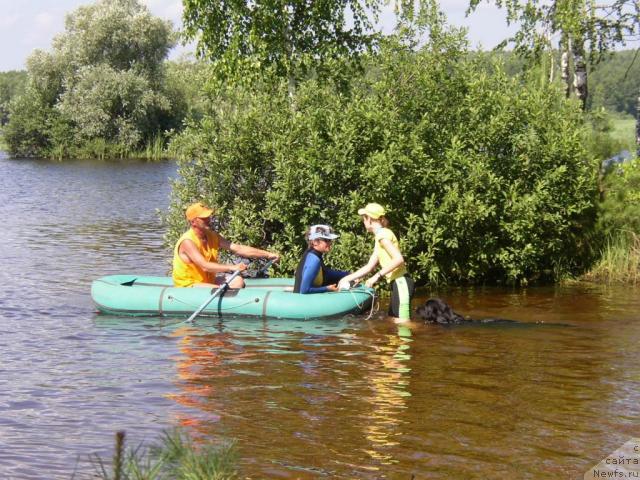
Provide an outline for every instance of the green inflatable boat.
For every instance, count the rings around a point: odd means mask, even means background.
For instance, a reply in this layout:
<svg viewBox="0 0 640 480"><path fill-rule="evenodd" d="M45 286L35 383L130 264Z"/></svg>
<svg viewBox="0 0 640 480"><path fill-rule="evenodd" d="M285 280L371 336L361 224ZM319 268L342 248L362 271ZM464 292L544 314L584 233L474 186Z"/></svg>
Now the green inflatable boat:
<svg viewBox="0 0 640 480"><path fill-rule="evenodd" d="M292 292L294 280L289 278L268 278L266 279L245 279L246 287L242 289L227 289L219 294L200 314L206 316L219 316L234 315L276 318L307 319L316 318L337 317L352 313L357 314L365 312L371 307L375 290L361 286L345 291L301 295ZM171 277L124 275L111 275L93 281L91 289L92 298L101 312L110 314L138 316L189 316L210 297L215 289L203 288L174 288Z"/></svg>

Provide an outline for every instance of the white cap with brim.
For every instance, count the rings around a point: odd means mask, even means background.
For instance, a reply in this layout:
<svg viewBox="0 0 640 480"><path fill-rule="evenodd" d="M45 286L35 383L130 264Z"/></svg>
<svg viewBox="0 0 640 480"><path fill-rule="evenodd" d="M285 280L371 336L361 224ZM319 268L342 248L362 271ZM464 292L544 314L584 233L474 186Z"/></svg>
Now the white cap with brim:
<svg viewBox="0 0 640 480"><path fill-rule="evenodd" d="M335 234L330 226L326 225L314 225L310 227L309 232L308 239L313 240L320 239L333 240L339 237L339 235Z"/></svg>

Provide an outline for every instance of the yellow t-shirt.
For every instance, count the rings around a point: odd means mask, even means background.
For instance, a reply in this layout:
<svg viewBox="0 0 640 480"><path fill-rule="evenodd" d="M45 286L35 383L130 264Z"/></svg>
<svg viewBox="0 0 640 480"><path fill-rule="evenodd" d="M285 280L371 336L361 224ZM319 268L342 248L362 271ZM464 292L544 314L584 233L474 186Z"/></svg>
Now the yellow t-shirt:
<svg viewBox="0 0 640 480"><path fill-rule="evenodd" d="M194 229L190 229L182 235L174 247L173 266L173 271L172 275L175 286L180 287L189 287L196 283L215 283L215 273L206 272L193 263L185 263L179 254L179 247L184 240L188 239L193 241L204 258L210 262L217 262L219 248L220 238L218 234L211 231L207 231L207 242L204 246L193 230Z"/></svg>
<svg viewBox="0 0 640 480"><path fill-rule="evenodd" d="M381 228L375 232L375 238L374 251L382 268L384 268L391 263L391 256L385 249L380 242L383 238L389 241L399 249L399 243L394 233L389 228ZM404 264L384 275L388 282L390 282L406 274L406 268Z"/></svg>

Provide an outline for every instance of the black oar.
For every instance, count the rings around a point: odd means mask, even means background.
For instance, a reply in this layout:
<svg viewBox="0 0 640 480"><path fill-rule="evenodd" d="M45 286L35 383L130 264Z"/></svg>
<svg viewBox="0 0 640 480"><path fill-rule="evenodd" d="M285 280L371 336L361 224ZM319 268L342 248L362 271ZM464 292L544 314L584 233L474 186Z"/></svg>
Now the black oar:
<svg viewBox="0 0 640 480"><path fill-rule="evenodd" d="M242 272L238 269L213 293L185 322L189 323L193 322L198 315L206 308L217 295L228 287L230 282L238 275ZM274 260L270 260L258 271L261 272L266 271L270 267Z"/></svg>
<svg viewBox="0 0 640 480"><path fill-rule="evenodd" d="M205 309L218 294L229 286L229 282L235 278L235 277L241 273L241 271L237 270L214 292L212 294L185 322L188 323L193 322L198 315Z"/></svg>

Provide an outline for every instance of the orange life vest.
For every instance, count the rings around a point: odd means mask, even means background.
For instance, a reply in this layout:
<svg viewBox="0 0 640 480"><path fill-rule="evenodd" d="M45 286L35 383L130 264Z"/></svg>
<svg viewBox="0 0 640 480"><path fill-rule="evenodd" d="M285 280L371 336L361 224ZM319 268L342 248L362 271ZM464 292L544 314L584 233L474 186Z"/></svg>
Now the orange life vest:
<svg viewBox="0 0 640 480"><path fill-rule="evenodd" d="M204 246L192 228L190 229L179 238L174 249L173 264L173 271L172 275L175 286L180 287L189 287L196 283L215 283L215 273L206 272L193 263L187 263L179 256L179 249L182 242L187 239L193 241L196 246L205 259L210 262L217 262L219 248L220 238L217 233L210 231L206 231L207 241Z"/></svg>

